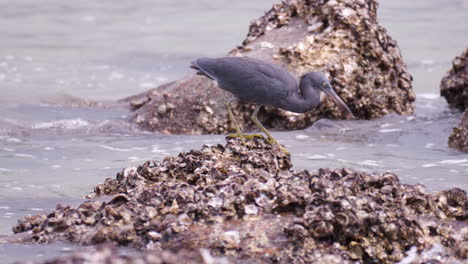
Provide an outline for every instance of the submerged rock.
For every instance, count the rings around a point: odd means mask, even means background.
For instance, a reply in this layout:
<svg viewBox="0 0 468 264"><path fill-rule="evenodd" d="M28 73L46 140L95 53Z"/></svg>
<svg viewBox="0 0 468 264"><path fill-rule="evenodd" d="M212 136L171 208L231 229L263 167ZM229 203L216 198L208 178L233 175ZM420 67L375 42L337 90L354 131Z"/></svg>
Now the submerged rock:
<svg viewBox="0 0 468 264"><path fill-rule="evenodd" d="M389 37L385 29L377 23L377 0L350 1L346 0L313 1L299 0L288 0L274 6L262 17L252 22L246 39L241 45L230 52L228 56L247 56L261 59L282 65L297 77L311 71L321 71L327 74L335 89L358 118L365 119L377 118L390 113L409 114L413 112L415 96L411 86L412 77L408 72L396 42ZM234 129L228 121L223 101L233 96L218 88L213 81L193 74L180 80L123 100L131 105L135 112L130 120L143 128L152 131L175 134L183 133L189 134L225 133ZM342 118L341 113L331 101L327 100L317 110L304 114L297 114L283 110L267 107L260 112L259 119L265 126L281 129L299 129L309 126L320 117L335 118ZM242 126L248 131L255 127L250 118L253 109L252 105L240 102L234 105L234 111Z"/></svg>
<svg viewBox="0 0 468 264"><path fill-rule="evenodd" d="M162 249L171 251L174 256L182 258L187 252L201 263L215 263L200 260L198 249L206 248L209 255L223 257L235 263L394 263L408 256L407 251L416 247L415 254L422 253L439 244L442 249L436 254L438 261L460 263L467 257L468 223L468 199L465 191L457 188L432 194L426 192L421 185L402 185L396 175L389 173L378 174L346 169L320 169L316 172L291 170L291 159L276 145L267 144L263 138L253 138L244 146L239 139L227 138L227 145L208 146L165 159L161 162L149 161L138 167L126 169L96 187L89 200L78 206L59 206L52 213L23 217L12 230L25 241L44 243L67 241L84 245L112 242L144 250L141 254L158 257ZM156 263L142 257L134 255L144 263ZM104 201L100 196L111 196Z"/></svg>
<svg viewBox="0 0 468 264"><path fill-rule="evenodd" d="M450 147L455 148L468 153L468 110L467 108L464 112L459 124L453 129L452 133L449 138L448 142Z"/></svg>
<svg viewBox="0 0 468 264"><path fill-rule="evenodd" d="M452 67L443 78L441 82L441 95L445 97L450 107L457 108L463 111L468 107L468 48L466 48L463 53L455 58L452 62Z"/></svg>

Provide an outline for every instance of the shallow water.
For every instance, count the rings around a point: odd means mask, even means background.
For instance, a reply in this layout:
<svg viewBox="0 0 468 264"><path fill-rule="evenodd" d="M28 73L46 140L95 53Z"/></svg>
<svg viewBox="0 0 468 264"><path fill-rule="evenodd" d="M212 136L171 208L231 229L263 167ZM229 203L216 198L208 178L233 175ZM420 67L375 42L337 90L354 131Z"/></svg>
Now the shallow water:
<svg viewBox="0 0 468 264"><path fill-rule="evenodd" d="M157 135L139 131L122 121L127 112L119 109L98 109L55 106L69 96L98 100L112 100L137 93L189 73L188 62L196 57L221 55L243 40L250 20L261 15L274 1L235 1L201 1L84 1L64 2L56 0L37 1L25 0L16 2L0 1L0 27L4 33L0 45L0 85L2 93L0 100L0 234L10 234L11 226L23 215L51 211L57 203L76 204L99 183L126 167L138 165L149 159L161 160L165 157L203 145L224 143L224 136ZM447 138L462 113L449 109L438 93L440 79L450 66L451 59L462 51L468 41L468 1L453 0L444 2L432 0L397 1L383 0L379 11L381 23L398 42L415 81L414 88L417 93L416 112L411 116L390 115L374 121L338 121L322 120L305 130L273 133L293 154L294 169L317 169L321 167L349 167L381 172L388 171L396 173L403 183L421 183L433 191L456 187L468 190L468 155L447 147ZM0 259L7 262L63 254L71 245L22 245L0 244Z"/></svg>

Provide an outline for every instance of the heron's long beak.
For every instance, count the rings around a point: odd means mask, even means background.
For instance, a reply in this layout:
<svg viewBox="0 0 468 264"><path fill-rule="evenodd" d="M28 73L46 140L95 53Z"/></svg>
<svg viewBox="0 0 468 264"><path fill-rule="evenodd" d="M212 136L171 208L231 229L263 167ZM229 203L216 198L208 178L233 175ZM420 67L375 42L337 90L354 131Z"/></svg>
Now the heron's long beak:
<svg viewBox="0 0 468 264"><path fill-rule="evenodd" d="M356 118L355 117L352 112L343 100L337 95L333 89L325 89L324 92L333 99L333 100L338 106L347 119L354 118Z"/></svg>

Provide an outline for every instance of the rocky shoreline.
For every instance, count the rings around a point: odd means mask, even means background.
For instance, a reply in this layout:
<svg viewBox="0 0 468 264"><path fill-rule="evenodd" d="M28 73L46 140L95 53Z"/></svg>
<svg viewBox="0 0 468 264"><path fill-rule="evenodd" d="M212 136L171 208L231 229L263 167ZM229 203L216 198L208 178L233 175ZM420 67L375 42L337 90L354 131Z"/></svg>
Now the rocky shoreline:
<svg viewBox="0 0 468 264"><path fill-rule="evenodd" d="M229 52L227 56L244 56L253 57L284 66L289 71L298 78L307 72L318 71L325 73L337 93L351 109L358 119L371 119L378 118L390 113L405 114L413 114L415 95L412 89L412 77L408 71L397 44L377 22L377 0L351 1L344 0L330 1L318 1L288 0L274 6L261 17L251 23L248 35L243 43ZM150 91L121 100L129 105L133 112L129 120L144 130L168 134L223 134L234 131L234 127L228 121L224 103L231 95L217 87L214 81L192 74L174 82L163 85ZM259 114L259 120L267 127L290 130L308 127L320 118L344 119L331 100L327 100L317 109L304 114L298 114L266 106ZM233 110L242 127L247 131L251 130L255 127L250 118L254 105L240 102L233 105Z"/></svg>
<svg viewBox="0 0 468 264"><path fill-rule="evenodd" d="M416 258L424 259L424 253L435 247L441 248L432 257L443 263L462 263L468 253L468 200L466 192L457 188L431 194L425 191L423 186L401 184L397 176L390 173L377 174L349 169L319 169L315 171L293 171L290 158L276 146L269 145L261 138L249 139L245 147L239 139L227 138L227 144L208 147L183 153L175 157L166 157L163 162L149 161L135 168L128 168L96 187L89 200L75 207L60 205L51 213L25 217L12 229L23 242L46 243L65 241L82 245L92 245L110 242L140 250L137 255L123 256L111 246L103 246L46 263L79 263L73 260L94 255L125 261L136 258L144 263L176 263L160 259L169 258L200 263L395 263L407 257L409 249L414 248ZM109 197L105 202L101 196Z"/></svg>

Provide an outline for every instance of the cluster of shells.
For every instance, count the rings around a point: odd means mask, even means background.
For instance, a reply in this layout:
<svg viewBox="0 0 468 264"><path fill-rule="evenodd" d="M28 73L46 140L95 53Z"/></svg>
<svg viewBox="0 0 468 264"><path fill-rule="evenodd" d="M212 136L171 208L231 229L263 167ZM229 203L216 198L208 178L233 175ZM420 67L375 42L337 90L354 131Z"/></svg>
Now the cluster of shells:
<svg viewBox="0 0 468 264"><path fill-rule="evenodd" d="M86 245L113 242L145 250L146 254L164 249L176 252L182 248L197 251L201 248L206 248L211 256L224 257L234 263L256 262L279 263L395 263L405 257L405 252L415 247L418 252L428 251L436 245L444 249L435 257L441 261L446 260L460 262L468 256L468 200L466 192L457 188L433 194L426 193L422 186L402 185L394 174L376 174L346 169L320 169L316 172L291 170L291 160L275 145L270 145L261 138L254 138L243 145L239 139L228 138L226 145L208 146L172 157L167 157L161 162L149 161L136 168L128 168L96 187L89 200L77 206L58 205L52 213L23 217L13 229L14 233L22 233L26 240L39 243L47 243L59 240Z"/></svg>
<svg viewBox="0 0 468 264"><path fill-rule="evenodd" d="M261 59L285 66L297 78L308 71L320 71L326 73L335 89L352 110L356 117L363 119L377 118L390 113L409 114L413 112L415 96L411 86L412 77L408 72L396 42L388 36L385 29L377 24L377 0L362 0L358 1L344 0L313 1L303 0L288 0L275 5L260 18L252 22L247 36L243 44L230 52L228 56L247 56ZM138 97L129 102L136 109L131 121L148 130L166 133L204 134L221 133L235 130L228 122L223 102L231 96L217 87L213 81L193 74L175 82L158 87L157 93L147 97ZM344 118L333 102L328 99L317 109L305 114L297 114L268 106L260 112L259 119L265 126L283 129L300 129L312 125L319 117ZM254 128L254 124L249 120L254 106L244 103L234 104L233 110L241 125L247 130ZM175 107L170 111L161 111L167 109L167 103Z"/></svg>

